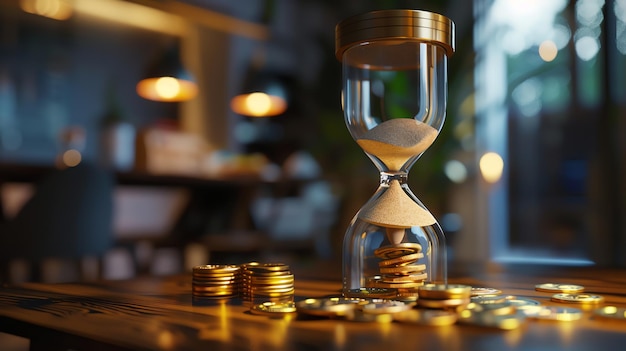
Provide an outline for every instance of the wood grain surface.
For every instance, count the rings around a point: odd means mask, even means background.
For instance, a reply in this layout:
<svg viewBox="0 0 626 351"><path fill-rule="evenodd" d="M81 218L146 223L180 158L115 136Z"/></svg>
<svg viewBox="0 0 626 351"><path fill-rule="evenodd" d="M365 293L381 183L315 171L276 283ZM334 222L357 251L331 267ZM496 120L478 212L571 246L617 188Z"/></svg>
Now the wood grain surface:
<svg viewBox="0 0 626 351"><path fill-rule="evenodd" d="M397 323L362 323L343 320L297 316L290 318L273 318L253 314L238 300L199 306L193 303L191 292L191 275L172 277L69 284L26 284L0 288L0 331L31 338L31 350L338 350L396 350L621 350L626 343L626 322L600 320L592 314L594 307L583 308L584 314L580 321L558 322L527 320L522 327L508 331L458 324L442 327L431 327ZM605 299L603 305L626 307L626 271L589 271L553 275L525 274L506 272L491 272L451 278L449 282L501 289L504 294L533 298L546 305L581 307L550 301L550 293L535 291L534 285L549 282L585 285L587 293L601 294ZM300 280L296 279L296 301L308 297L339 296L341 286L339 281Z"/></svg>

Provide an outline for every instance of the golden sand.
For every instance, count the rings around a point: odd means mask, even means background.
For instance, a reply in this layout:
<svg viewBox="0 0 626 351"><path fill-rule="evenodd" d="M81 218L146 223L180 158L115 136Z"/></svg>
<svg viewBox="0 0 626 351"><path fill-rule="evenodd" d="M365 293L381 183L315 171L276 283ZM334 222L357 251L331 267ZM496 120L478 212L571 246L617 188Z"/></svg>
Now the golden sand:
<svg viewBox="0 0 626 351"><path fill-rule="evenodd" d="M365 133L363 137L356 140L360 147L366 152L377 157L392 171L398 171L410 158L423 152L433 143L438 134L436 129L424 123L409 118L389 119Z"/></svg>
<svg viewBox="0 0 626 351"><path fill-rule="evenodd" d="M400 184L398 180L392 180L388 188L380 197L375 200L370 202L359 211L358 217L367 222L380 226L396 228L409 228L413 226L428 226L437 222L431 213L423 208L407 195Z"/></svg>

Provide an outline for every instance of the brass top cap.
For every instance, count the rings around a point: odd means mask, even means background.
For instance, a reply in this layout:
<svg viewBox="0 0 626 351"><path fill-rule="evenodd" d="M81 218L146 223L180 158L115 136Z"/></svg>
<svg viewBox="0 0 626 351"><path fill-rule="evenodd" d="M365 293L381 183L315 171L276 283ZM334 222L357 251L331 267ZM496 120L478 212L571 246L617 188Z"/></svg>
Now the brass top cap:
<svg viewBox="0 0 626 351"><path fill-rule="evenodd" d="M447 56L451 56L455 49L454 36L454 22L442 15L431 12L419 10L380 10L350 17L338 23L335 29L335 51L337 59L341 61L343 53L351 46L372 41L396 39L431 42L444 48Z"/></svg>

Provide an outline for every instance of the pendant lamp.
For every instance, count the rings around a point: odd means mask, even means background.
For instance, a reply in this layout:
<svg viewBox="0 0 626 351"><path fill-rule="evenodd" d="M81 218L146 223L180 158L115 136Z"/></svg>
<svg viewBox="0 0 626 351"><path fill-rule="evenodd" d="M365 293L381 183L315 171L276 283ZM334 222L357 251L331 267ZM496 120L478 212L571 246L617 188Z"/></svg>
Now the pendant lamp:
<svg viewBox="0 0 626 351"><path fill-rule="evenodd" d="M265 69L252 67L246 76L241 94L234 96L231 100L231 109L236 113L244 116L253 117L267 117L276 116L282 114L287 110L288 102L287 81L281 74Z"/></svg>
<svg viewBox="0 0 626 351"><path fill-rule="evenodd" d="M137 93L143 98L155 101L174 102L185 101L194 98L197 94L198 88L191 74L185 68L182 62L178 45L173 45L155 59L149 66L144 77L136 86Z"/></svg>

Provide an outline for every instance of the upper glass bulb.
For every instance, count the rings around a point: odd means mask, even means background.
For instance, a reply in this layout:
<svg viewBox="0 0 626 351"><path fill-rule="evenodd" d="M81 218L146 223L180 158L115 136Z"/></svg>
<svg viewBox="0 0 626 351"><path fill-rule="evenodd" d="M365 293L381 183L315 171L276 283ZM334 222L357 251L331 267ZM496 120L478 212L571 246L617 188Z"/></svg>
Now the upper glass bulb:
<svg viewBox="0 0 626 351"><path fill-rule="evenodd" d="M434 141L444 123L447 100L447 56L453 52L453 22L441 15L417 10L388 10L373 12L344 20L336 27L337 56L343 64L342 106L348 128L352 136L381 171L407 171L415 161Z"/></svg>

